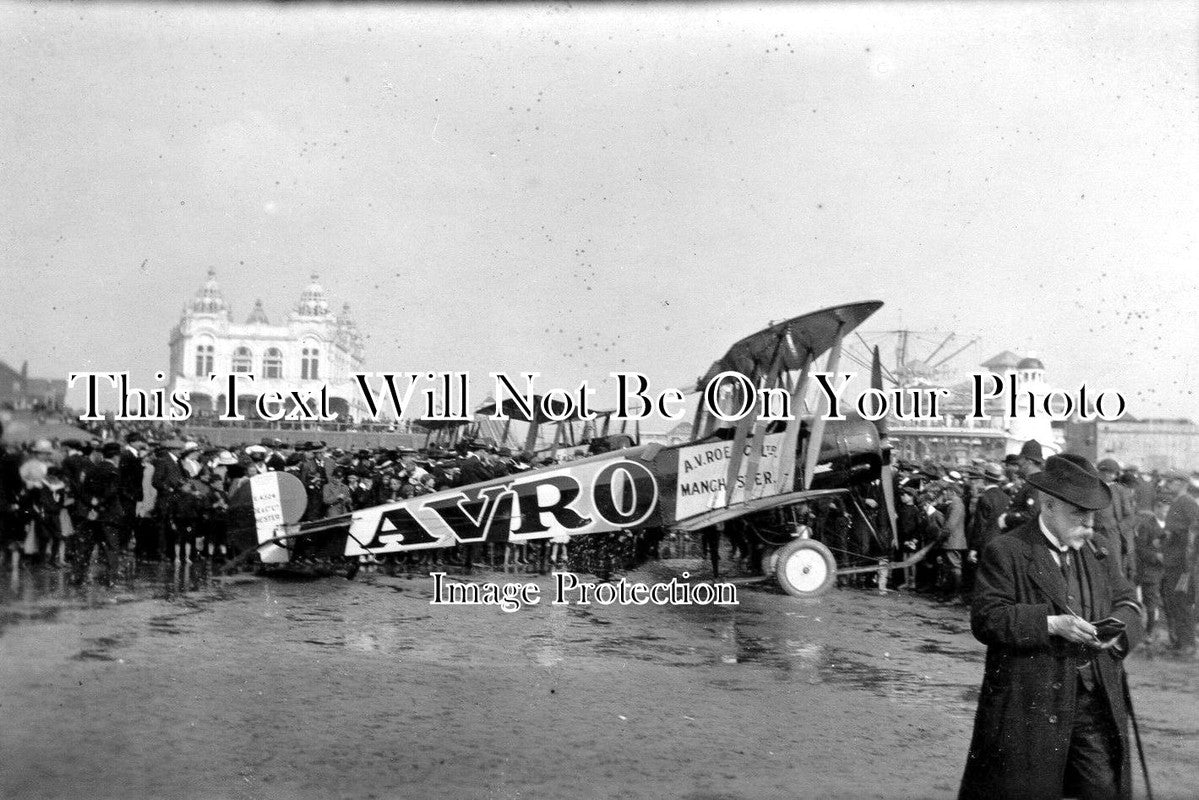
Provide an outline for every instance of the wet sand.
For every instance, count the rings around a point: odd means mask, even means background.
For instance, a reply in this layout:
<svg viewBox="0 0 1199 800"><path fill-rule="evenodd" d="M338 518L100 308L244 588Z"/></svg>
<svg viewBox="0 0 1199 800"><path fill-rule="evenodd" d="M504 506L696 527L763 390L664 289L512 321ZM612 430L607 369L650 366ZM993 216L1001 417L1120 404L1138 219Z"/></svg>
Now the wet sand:
<svg viewBox="0 0 1199 800"><path fill-rule="evenodd" d="M510 614L496 608L430 606L432 580L379 575L214 578L202 567L176 573L169 565L115 590L71 590L56 572L21 573L0 597L0 796L19 798L621 798L953 798L964 762L985 651L969 634L966 609L906 595L842 589L815 601L798 601L764 585L741 585L739 607L553 606L548 599ZM1128 663L1157 798L1196 797L1199 783L1199 667L1136 653ZM665 580L699 564L674 560L628 576L641 581ZM550 579L485 572L475 580L537 580L549 595Z"/></svg>

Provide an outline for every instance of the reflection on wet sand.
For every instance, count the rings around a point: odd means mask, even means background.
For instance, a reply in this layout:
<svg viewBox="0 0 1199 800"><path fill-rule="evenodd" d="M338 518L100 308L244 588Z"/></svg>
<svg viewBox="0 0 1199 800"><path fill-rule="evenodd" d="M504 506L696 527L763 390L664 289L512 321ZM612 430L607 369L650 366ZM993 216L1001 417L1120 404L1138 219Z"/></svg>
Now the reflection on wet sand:
<svg viewBox="0 0 1199 800"><path fill-rule="evenodd" d="M488 781L527 745L479 731L534 731L570 774L587 771L568 743L582 721L603 734L603 755L653 778L656 766L694 757L693 769L713 762L742 783L750 780L737 750L767 730L779 775L820 775L841 751L864 753L875 767L904 774L918 796L948 796L956 780L981 677L983 648L970 635L963 608L844 589L816 602L747 590L739 607L621 607L540 605L516 613L430 606L431 580L367 573L353 580L301 570L231 575L202 562L129 564L111 589L90 580L76 588L61 569L23 568L0 588L0 647L16 657L0 661L0 678L16 689L4 706L13 724L37 735L18 744L26 764L61 765L93 739L76 730L122 730L121 753L60 770L50 788L61 796L80 795L98 769L104 786L123 786L143 773L165 783L127 796L184 796L198 780L205 796L234 796L237 783L255 782L254 796L339 796L336 776L351 773L385 787L392 776L378 750L379 737L402 736L421 777L412 793L441 784L463 788L439 761L455 746L460 774ZM1188 756L1199 736L1187 708L1199 694L1194 676L1138 655L1131 671L1143 720L1165 784L1186 785ZM182 745L232 765L227 777L197 759L172 778L150 768ZM869 795L864 773L830 775L815 797ZM554 770L526 764L522 776L549 796L570 795ZM63 715L50 697L80 705L83 715ZM0 775L0 792L28 785ZM124 701L127 692L146 692L139 705ZM483 763L465 756L490 747ZM750 796L777 796L765 785ZM942 765L932 783L929 763ZM589 777L600 786L610 775Z"/></svg>
<svg viewBox="0 0 1199 800"><path fill-rule="evenodd" d="M209 562L128 562L122 564L119 577L111 587L103 586L90 574L80 586L73 583L66 568L34 566L25 566L11 571L7 583L0 585L0 636L8 626L31 622L53 622L64 610L98 608L115 604L130 603L148 599L177 600L194 596L221 600L227 593L227 579Z"/></svg>

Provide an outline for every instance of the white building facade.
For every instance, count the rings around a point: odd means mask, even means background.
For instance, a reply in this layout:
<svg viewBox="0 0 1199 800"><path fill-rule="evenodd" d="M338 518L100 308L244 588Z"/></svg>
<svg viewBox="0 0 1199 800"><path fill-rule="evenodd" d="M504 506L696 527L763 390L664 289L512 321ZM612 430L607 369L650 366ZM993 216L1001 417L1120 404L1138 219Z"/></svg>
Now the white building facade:
<svg viewBox="0 0 1199 800"><path fill-rule="evenodd" d="M1012 415L1006 396L998 398L986 397L983 406L989 419L974 419L972 415L974 402L972 380L946 387L949 393L940 408L941 415L933 419L908 420L888 419L887 426L894 451L899 457L916 462L929 461L965 465L977 458L1000 462L1007 454L1019 453L1025 442L1034 439L1040 443L1045 456L1061 452L1064 444L1064 423L1054 425L1044 410L1045 397L1054 390L1046 380L1044 363L1034 357L1021 357L1009 351L1004 351L980 365L980 374L992 373L1002 377L1006 387L1017 382L1016 414ZM984 380L984 391L990 391L990 382Z"/></svg>
<svg viewBox="0 0 1199 800"><path fill-rule="evenodd" d="M253 406L255 396L274 390L286 399L293 390L302 392L309 407L315 409L319 391L327 391L329 411L338 412L337 422L357 422L369 414L352 373L363 371L363 337L349 315L348 303L339 314L332 314L325 293L314 273L298 304L282 324L271 324L260 299L244 323L235 322L212 269L205 284L184 309L181 318L170 334L170 391L188 391L196 419L226 412L227 374L246 373L254 375L253 384L238 378L238 412L250 419L258 418ZM222 377L215 382L209 378L214 374Z"/></svg>

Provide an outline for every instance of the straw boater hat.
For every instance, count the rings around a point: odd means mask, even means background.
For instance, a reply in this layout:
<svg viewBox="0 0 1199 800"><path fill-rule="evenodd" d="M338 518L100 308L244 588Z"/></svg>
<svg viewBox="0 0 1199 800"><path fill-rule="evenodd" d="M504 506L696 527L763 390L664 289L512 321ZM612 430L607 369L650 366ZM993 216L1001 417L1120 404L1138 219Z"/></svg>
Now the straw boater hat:
<svg viewBox="0 0 1199 800"><path fill-rule="evenodd" d="M1072 454L1051 456L1046 462L1044 470L1027 478L1028 483L1046 493L1080 508L1091 510L1098 510L1108 507L1112 500L1111 491L1092 464L1084 457Z"/></svg>

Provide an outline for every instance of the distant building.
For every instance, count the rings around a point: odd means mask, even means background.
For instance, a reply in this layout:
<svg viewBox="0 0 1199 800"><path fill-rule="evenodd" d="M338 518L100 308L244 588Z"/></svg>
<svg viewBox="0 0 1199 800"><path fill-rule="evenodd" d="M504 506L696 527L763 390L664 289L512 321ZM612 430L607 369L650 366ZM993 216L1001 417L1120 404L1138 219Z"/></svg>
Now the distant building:
<svg viewBox="0 0 1199 800"><path fill-rule="evenodd" d="M23 362L19 372L13 369L6 363L0 361L0 408L10 408L16 410L41 410L56 411L64 408L67 380L32 378L28 376L28 362Z"/></svg>
<svg viewBox="0 0 1199 800"><path fill-rule="evenodd" d="M243 323L233 322L231 309L225 301L213 270L209 270L207 282L184 309L181 318L170 334L170 391L188 390L196 418L225 412L225 386L209 380L209 374L252 373L255 379L252 390L256 395L273 389L286 398L291 391L315 392L327 384L330 410L339 414L338 421L357 421L369 414L352 374L363 370L362 336L349 316L348 303L339 314L331 314L325 292L314 273L298 304L282 324L271 324L260 299ZM239 395L238 412L250 419L256 419L252 396Z"/></svg>
<svg viewBox="0 0 1199 800"><path fill-rule="evenodd" d="M1000 461L1008 454L1019 452L1024 442L1034 439L1040 442L1046 454L1060 452L1064 444L1063 427L1053 423L1043 413L1031 418L1029 392L1037 404L1053 390L1046 381L1044 364L1037 358L1020 356L1010 351L1004 351L980 364L981 372L991 372L1001 376L1008 382L1014 379L1018 382L1017 407L1015 416L1001 398L987 398L982 407L990 419L973 419L974 388L971 379L945 387L928 386L908 387L922 390L944 388L949 394L939 404L940 415L936 419L902 420L893 418L886 420L893 455L910 461L967 464L976 459ZM990 390L990 383L985 381L983 389Z"/></svg>
<svg viewBox="0 0 1199 800"><path fill-rule="evenodd" d="M1094 462L1103 458L1114 458L1123 466L1135 465L1144 470L1179 469L1189 471L1199 468L1199 425L1188 419L1126 419L1110 422L1096 420L1085 422L1070 422L1066 428L1066 443L1068 451L1087 457Z"/></svg>

